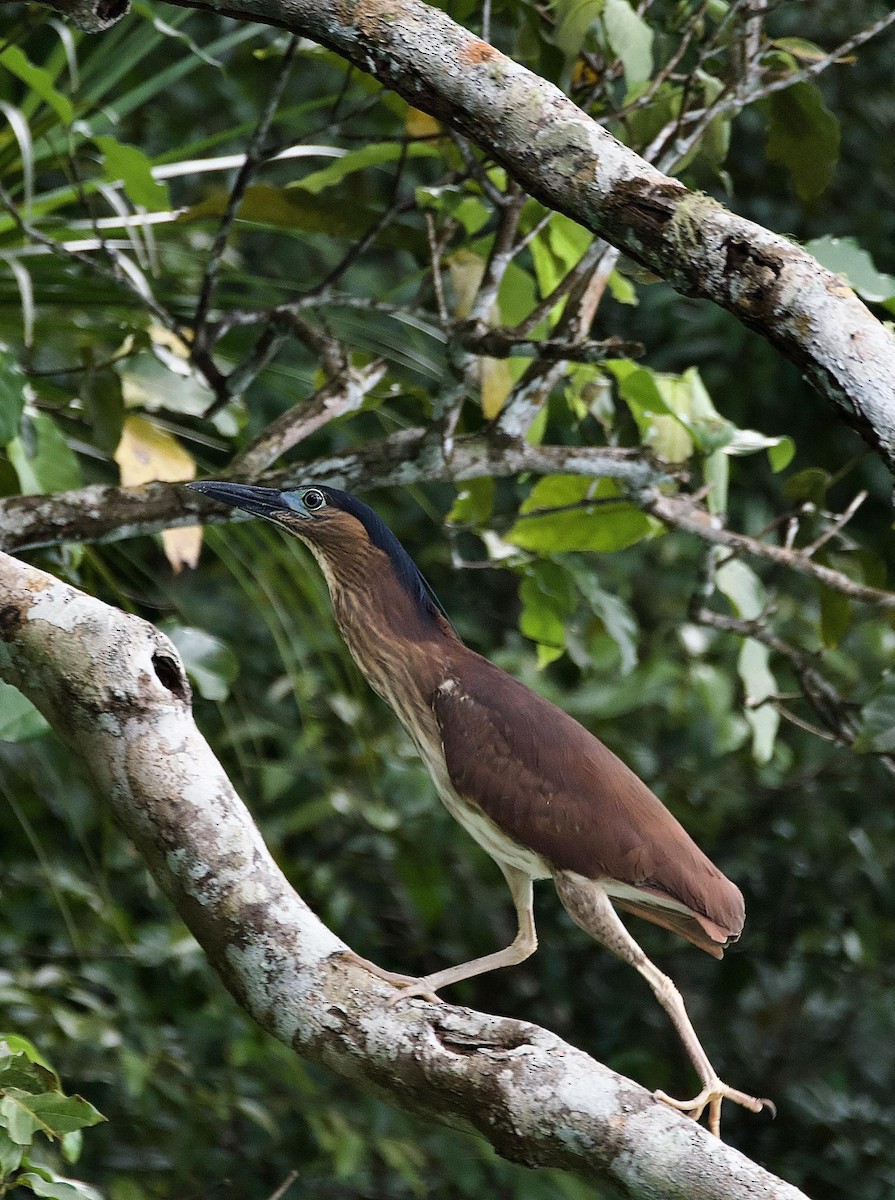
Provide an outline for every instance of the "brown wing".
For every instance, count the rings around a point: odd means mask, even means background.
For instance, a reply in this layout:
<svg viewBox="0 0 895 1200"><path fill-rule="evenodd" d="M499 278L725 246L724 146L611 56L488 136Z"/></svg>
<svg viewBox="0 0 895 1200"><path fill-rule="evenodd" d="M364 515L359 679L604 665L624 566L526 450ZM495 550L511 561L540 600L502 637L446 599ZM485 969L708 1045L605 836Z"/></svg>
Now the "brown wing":
<svg viewBox="0 0 895 1200"><path fill-rule="evenodd" d="M570 716L471 651L456 675L457 687L439 690L433 702L452 784L460 795L478 806L505 834L541 855L554 868L627 885L635 894L612 899L620 906L676 932L720 958L720 946L739 937L745 916L741 892L715 867L651 790L613 753ZM669 903L685 906L686 912L670 907Z"/></svg>

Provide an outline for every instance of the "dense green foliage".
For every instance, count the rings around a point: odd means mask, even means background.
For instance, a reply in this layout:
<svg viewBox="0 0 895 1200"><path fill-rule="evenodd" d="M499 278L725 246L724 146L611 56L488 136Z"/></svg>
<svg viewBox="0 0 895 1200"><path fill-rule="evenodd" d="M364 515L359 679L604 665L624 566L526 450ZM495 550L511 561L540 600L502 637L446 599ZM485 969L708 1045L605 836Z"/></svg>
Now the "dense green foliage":
<svg viewBox="0 0 895 1200"><path fill-rule="evenodd" d="M464 638L591 727L651 785L747 896L746 935L720 965L661 931L637 923L643 947L678 983L722 1077L778 1103L778 1120L726 1111L726 1137L814 1196L880 1200L895 1188L894 807L882 753L895 750L891 616L778 566L711 553L700 539L662 527L613 485L557 476L381 490L368 496L424 569ZM263 321L236 323L211 349L220 373L244 367L252 387L217 397L209 363L183 355L233 174L203 173L195 160L244 151L288 50L285 34L143 2L109 33L87 39L33 6L5 6L0 59L0 257L0 496L136 479L124 423L159 475L191 465L215 475L276 416L321 384L318 347L301 335L282 341L272 362L253 355ZM585 1183L503 1164L485 1145L408 1117L292 1055L254 1029L223 990L65 750L15 691L1 689L0 1031L25 1036L109 1120L86 1132L76 1167L37 1140L32 1160L89 1181L111 1199L267 1196L297 1169L293 1196L589 1198ZM300 545L257 523L206 530L200 568L175 575L157 538L49 548L33 559L170 632L192 671L196 716L299 892L357 950L392 968L421 973L495 949L513 936L511 907L501 875L440 806L409 741L360 677L333 626L324 582ZM461 430L498 411L526 361L486 359L474 389L448 346L432 277L429 234L438 241L449 314L464 316L495 235L495 204L507 178L329 52L300 43L264 148L313 143L348 153L266 164L248 185L211 300L214 314L274 307L340 273L302 315L347 348L357 365L381 355L390 369L359 412L326 426L297 448L300 460L350 451L383 434L436 420L459 396ZM729 526L757 536L771 526L810 546L863 488L869 499L816 556L852 579L884 588L891 543L890 479L879 462L767 344L710 305L682 298L623 259L612 273L593 333L643 342L643 359L571 366L532 435L555 444L645 445L665 463L683 465ZM711 122L675 172L751 218L807 243L872 303L894 308L895 164L880 152L894 121L891 31L844 63ZM492 41L561 86L639 151L700 91L710 105L733 71L742 32L736 6L653 3L642 20L624 0L557 0L550 12L521 0L494 0ZM687 1096L695 1082L668 1021L640 980L572 926L546 886L536 900L541 949L525 966L458 985L449 999L542 1023L644 1085ZM491 322L516 326L579 260L591 236L527 200L518 227L533 237L506 272ZM761 50L783 78L882 15L883 5L821 3L774 8ZM853 732L845 746L820 725L785 654L697 620L701 605L757 624L816 660ZM693 41L680 66L637 105L687 29ZM179 219L122 231L111 219L138 209ZM443 7L473 27L482 6L459 0ZM561 303L533 329L541 337L561 322Z"/></svg>

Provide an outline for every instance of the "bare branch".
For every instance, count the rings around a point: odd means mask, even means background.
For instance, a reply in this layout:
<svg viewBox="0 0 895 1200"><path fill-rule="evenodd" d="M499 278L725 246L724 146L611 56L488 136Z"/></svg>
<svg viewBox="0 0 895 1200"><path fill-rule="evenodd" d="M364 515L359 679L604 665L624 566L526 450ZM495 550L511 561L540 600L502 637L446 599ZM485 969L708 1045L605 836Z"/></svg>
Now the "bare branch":
<svg viewBox="0 0 895 1200"><path fill-rule="evenodd" d="M230 476L234 481L255 482L287 489L312 480L357 490L383 486L404 486L421 481L458 481L486 476L505 477L524 471L536 474L562 473L617 478L636 491L669 477L638 450L597 447L533 446L521 441L477 435L458 438L448 458L440 438L419 427L399 432L360 449L250 478ZM94 485L68 492L10 497L0 500L0 545L8 551L65 543L115 541L183 525L239 519L178 484L157 482L133 488Z"/></svg>
<svg viewBox="0 0 895 1200"><path fill-rule="evenodd" d="M887 610L895 609L895 594L858 583L840 572L815 562L803 551L793 548L774 545L728 529L690 498L685 496L668 496L655 491L643 497L642 508L666 524L693 534L711 543L728 547L733 551L764 559L813 578L833 590L861 602L873 604Z"/></svg>
<svg viewBox="0 0 895 1200"><path fill-rule="evenodd" d="M267 427L252 444L234 458L228 472L250 477L266 469L283 454L333 419L358 409L366 396L387 372L385 364L377 362L366 367L357 369L347 368L342 375L331 380L310 397L284 413Z"/></svg>
<svg viewBox="0 0 895 1200"><path fill-rule="evenodd" d="M769 630L762 619L749 620L718 612L698 605L692 613L693 620L703 625L757 640L788 661L799 683L802 694L819 718L828 733L816 729L791 712L778 700L771 700L784 717L814 735L824 737L850 748L857 738L859 728L850 707L818 668L818 657L790 644ZM895 774L895 756L884 754L875 756L889 772Z"/></svg>
<svg viewBox="0 0 895 1200"><path fill-rule="evenodd" d="M298 44L298 36L293 36L288 43L275 79L230 191L225 211L218 227L206 265L194 318L194 344L199 349L206 349L206 323L217 285L218 276L230 233L239 208L252 177L266 157L266 143L270 127L281 99Z"/></svg>
<svg viewBox="0 0 895 1200"><path fill-rule="evenodd" d="M491 328L480 322L461 322L457 328L463 346L474 353L503 358L519 355L532 356L545 361L565 360L575 362L594 363L616 358L630 358L642 356L646 350L642 343L624 340L620 338L568 340L561 338L532 339L516 334L515 330Z"/></svg>

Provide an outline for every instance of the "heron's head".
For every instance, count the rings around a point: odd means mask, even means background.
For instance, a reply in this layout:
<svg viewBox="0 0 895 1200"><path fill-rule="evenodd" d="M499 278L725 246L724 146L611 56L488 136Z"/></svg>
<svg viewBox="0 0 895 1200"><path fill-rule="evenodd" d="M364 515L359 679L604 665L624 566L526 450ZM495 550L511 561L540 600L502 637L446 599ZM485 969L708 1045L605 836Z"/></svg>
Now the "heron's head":
<svg viewBox="0 0 895 1200"><path fill-rule="evenodd" d="M348 493L326 485L311 483L287 490L215 481L201 481L185 485L219 502L273 522L299 538L309 546L323 569L331 588L340 579L346 582L357 580L359 571L383 572L401 587L419 609L420 615L433 616L437 612L447 619L443 609L423 576L396 537L372 508Z"/></svg>

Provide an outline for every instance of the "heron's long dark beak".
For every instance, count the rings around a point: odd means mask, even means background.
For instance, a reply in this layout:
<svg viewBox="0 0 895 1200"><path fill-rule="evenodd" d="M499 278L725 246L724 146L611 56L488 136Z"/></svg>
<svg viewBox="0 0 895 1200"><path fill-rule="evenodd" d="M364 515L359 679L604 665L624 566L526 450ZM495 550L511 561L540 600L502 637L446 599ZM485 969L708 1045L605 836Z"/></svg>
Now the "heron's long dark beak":
<svg viewBox="0 0 895 1200"><path fill-rule="evenodd" d="M288 507L283 501L281 492L277 489L215 481L199 481L185 485L191 489L222 503L238 508L254 515L268 518Z"/></svg>

